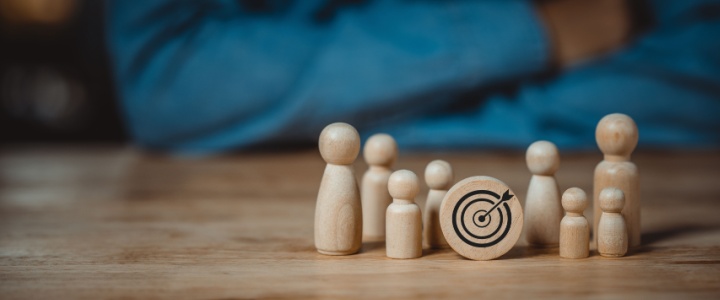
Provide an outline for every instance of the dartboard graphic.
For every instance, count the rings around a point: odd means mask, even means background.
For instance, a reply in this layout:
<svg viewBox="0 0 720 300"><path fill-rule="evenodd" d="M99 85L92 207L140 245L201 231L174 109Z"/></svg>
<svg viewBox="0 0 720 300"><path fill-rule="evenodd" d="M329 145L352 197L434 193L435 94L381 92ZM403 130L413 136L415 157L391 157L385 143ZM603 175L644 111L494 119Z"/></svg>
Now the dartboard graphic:
<svg viewBox="0 0 720 300"><path fill-rule="evenodd" d="M486 190L478 190L467 193L457 203L454 208L452 216L453 226L454 230L463 241L471 246L484 248L495 245L504 239L507 235L512 225L512 214L509 205L505 202L513 197L508 190L501 196L492 191Z"/></svg>
<svg viewBox="0 0 720 300"><path fill-rule="evenodd" d="M460 254L471 259L482 260L492 259L500 256L510 250L517 241L522 230L522 208L517 198L507 185L494 178L485 176L476 176L462 180L450 189L443 200L440 213L440 221L444 236L452 248Z"/></svg>

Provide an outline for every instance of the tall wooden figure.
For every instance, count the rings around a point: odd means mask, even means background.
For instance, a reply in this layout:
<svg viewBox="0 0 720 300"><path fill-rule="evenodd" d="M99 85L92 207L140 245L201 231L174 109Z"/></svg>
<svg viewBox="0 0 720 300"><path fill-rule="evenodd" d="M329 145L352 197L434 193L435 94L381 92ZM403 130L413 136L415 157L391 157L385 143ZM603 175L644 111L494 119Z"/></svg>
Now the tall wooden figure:
<svg viewBox="0 0 720 300"><path fill-rule="evenodd" d="M624 195L622 191L616 188L604 188L599 195L599 200L602 211L598 226L597 237L598 235L598 243L597 245L598 251L602 256L615 257L622 256L626 254L628 247L628 232L624 218L620 213L624 205Z"/></svg>
<svg viewBox="0 0 720 300"><path fill-rule="evenodd" d="M596 128L596 140L600 149L604 154L604 160L597 165L594 175L594 204L594 224L595 240L597 244L598 226L601 213L599 197L601 191L608 187L614 187L623 191L625 198L625 203L622 213L627 223L629 248L640 246L641 233L640 224L641 217L640 213L641 204L639 190L639 174L636 165L630 161L630 157L638 142L638 130L636 124L629 116L617 113L608 115L601 119Z"/></svg>
<svg viewBox="0 0 720 300"><path fill-rule="evenodd" d="M439 216L440 207L445 196L448 190L453 184L453 173L451 165L447 162L442 160L434 160L428 164L425 170L425 181L430 189L427 197L425 209L423 212L423 238L427 247L436 249L449 247L443 235L440 223Z"/></svg>
<svg viewBox="0 0 720 300"><path fill-rule="evenodd" d="M544 247L557 247L559 243L560 222L563 216L563 209L561 203L559 187L554 175L559 168L560 160L557 147L553 143L546 141L537 141L529 146L526 153L527 166L533 175L529 184L524 211L526 239L529 245Z"/></svg>
<svg viewBox="0 0 720 300"><path fill-rule="evenodd" d="M587 194L582 189L574 187L564 191L562 198L562 205L566 212L561 222L560 229L560 237L559 255L564 258L585 258L589 256L590 229L589 224L583 213L588 204Z"/></svg>
<svg viewBox="0 0 720 300"><path fill-rule="evenodd" d="M386 252L388 257L405 259L412 258L416 258L422 256L422 222L420 209L414 200L419 190L419 181L417 177L413 172L406 170L400 170L395 172L390 176L388 184L389 191L393 198L393 203L388 206L386 214Z"/></svg>
<svg viewBox="0 0 720 300"><path fill-rule="evenodd" d="M316 205L314 229L315 245L319 253L327 255L347 255L357 253L361 246L362 230L362 215L359 191L352 164L359 154L360 140L358 133L354 127L345 123L334 123L327 126L322 132L319 139L319 149L322 157L327 163L321 182Z"/></svg>
<svg viewBox="0 0 720 300"><path fill-rule="evenodd" d="M385 241L385 215L387 207L391 204L392 198L388 191L388 180L392 172L391 167L395 160L398 152L396 142L390 135L384 134L375 134L368 139L363 149L363 153L365 160L369 166L363 177L361 187L361 193L363 217L363 241Z"/></svg>

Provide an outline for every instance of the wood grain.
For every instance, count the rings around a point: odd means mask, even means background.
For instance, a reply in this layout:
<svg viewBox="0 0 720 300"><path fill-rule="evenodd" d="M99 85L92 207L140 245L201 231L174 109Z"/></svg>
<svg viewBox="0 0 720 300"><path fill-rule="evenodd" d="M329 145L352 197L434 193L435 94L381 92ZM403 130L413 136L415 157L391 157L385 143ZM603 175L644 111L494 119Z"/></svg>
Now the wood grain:
<svg viewBox="0 0 720 300"><path fill-rule="evenodd" d="M527 249L522 238L516 247L496 261L470 261L449 250L424 250L423 258L397 261L386 257L383 243L364 243L360 254L340 257L317 254L313 244L313 217L319 184L325 165L317 151L243 154L199 159L173 158L139 153L133 149L114 147L5 147L0 152L0 294L2 299L55 298L91 299L106 298L250 299L255 298L459 298L511 297L575 298L579 297L668 298L692 297L717 299L720 295L720 175L720 154L712 152L636 152L632 159L644 173L641 179L643 246L621 258L600 257L592 245L590 258L577 260L559 258L557 249ZM395 167L420 172L432 159L443 159L452 164L457 180L473 175L489 175L504 181L524 200L530 176L521 153L460 153L402 154ZM562 191L573 186L592 191L593 169L602 158L601 154L562 154L562 165L556 176ZM422 183L418 204L423 204L427 189ZM356 174L367 169L361 162L355 164ZM590 208L584 214L592 221Z"/></svg>

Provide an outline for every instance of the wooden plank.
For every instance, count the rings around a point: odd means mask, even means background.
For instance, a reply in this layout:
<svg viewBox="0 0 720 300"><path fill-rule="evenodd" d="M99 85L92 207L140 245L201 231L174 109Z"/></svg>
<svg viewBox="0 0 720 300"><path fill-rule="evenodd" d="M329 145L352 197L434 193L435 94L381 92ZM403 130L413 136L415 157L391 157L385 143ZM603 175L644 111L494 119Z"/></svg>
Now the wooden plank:
<svg viewBox="0 0 720 300"><path fill-rule="evenodd" d="M318 254L313 247L313 219L315 200L324 164L316 151L265 154L249 153L200 159L174 158L143 154L127 148L103 147L81 148L14 147L0 151L0 293L3 299L52 298L186 298L219 299L242 298L463 298L531 296L553 298L597 297L674 298L681 296L716 298L720 295L720 175L720 154L709 152L639 152L633 157L641 172L643 247L624 258L603 258L593 250L589 259L578 260L560 259L556 249L526 248L523 237L515 248L499 259L485 262L466 260L450 250L424 250L423 258L411 260L386 259L383 243L365 243L359 255L331 257ZM524 200L530 176L521 153L429 153L401 155L395 169L407 168L421 175L427 163L434 159L445 159L453 165L457 181L472 175L491 175L504 181ZM589 193L592 189L592 171L601 154L563 154L557 177L562 191L576 185ZM423 208L427 187L423 186L417 203ZM356 173L363 174L366 165L358 161ZM592 223L590 209L584 212Z"/></svg>

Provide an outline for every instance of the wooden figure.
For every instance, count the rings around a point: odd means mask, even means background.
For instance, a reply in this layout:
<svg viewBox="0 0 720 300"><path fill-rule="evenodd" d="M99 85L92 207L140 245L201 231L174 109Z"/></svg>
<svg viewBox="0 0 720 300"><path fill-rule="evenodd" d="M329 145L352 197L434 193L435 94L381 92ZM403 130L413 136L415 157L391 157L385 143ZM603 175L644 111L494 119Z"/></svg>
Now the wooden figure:
<svg viewBox="0 0 720 300"><path fill-rule="evenodd" d="M562 205L566 212L566 214L561 221L560 227L559 244L559 255L564 258L585 258L589 256L590 229L589 224L583 213L588 204L587 194L582 189L574 187L565 191L562 196Z"/></svg>
<svg viewBox="0 0 720 300"><path fill-rule="evenodd" d="M622 209L626 205L623 191L613 187L603 189L599 195L599 203L602 210L598 226L597 237L598 243L597 245L598 251L602 256L613 257L624 256L627 252L629 240L628 231L626 224L625 219L621 214Z"/></svg>
<svg viewBox="0 0 720 300"><path fill-rule="evenodd" d="M553 143L546 141L537 141L529 146L526 153L526 160L528 168L533 175L529 184L524 210L525 218L525 236L528 243L533 246L548 247L557 247L559 242L560 223L563 216L559 187L554 175L559 167L560 159L557 147Z"/></svg>
<svg viewBox="0 0 720 300"><path fill-rule="evenodd" d="M391 167L397 156L398 151L396 142L390 135L384 134L375 134L368 139L363 149L364 158L369 166L363 177L361 187L361 193L363 217L363 241L385 241L385 216L387 208L393 200L388 191L388 180L392 172Z"/></svg>
<svg viewBox="0 0 720 300"><path fill-rule="evenodd" d="M386 214L386 252L388 257L403 259L416 258L422 256L422 224L420 208L415 204L414 200L419 190L419 181L417 177L413 172L406 170L400 170L393 173L390 177L388 183L389 192L393 198L393 202L388 206Z"/></svg>
<svg viewBox="0 0 720 300"><path fill-rule="evenodd" d="M522 207L518 199L509 187L498 179L486 176L473 176L465 179L455 184L448 192L442 202L440 212L441 227L447 243L458 253L467 258L477 260L488 260L496 258L508 252L518 240L523 228L523 214Z"/></svg>
<svg viewBox="0 0 720 300"><path fill-rule="evenodd" d="M625 198L625 205L622 211L628 226L628 242L630 247L638 247L641 242L641 202L639 190L639 174L636 165L630 161L630 157L638 142L638 132L636 124L629 116L617 113L605 116L598 124L596 130L596 140L600 149L604 154L604 160L597 165L594 175L594 225L595 239L597 243L598 224L600 217L601 211L598 199L600 192L607 187L614 187L623 191Z"/></svg>
<svg viewBox="0 0 720 300"><path fill-rule="evenodd" d="M361 247L362 229L362 214L359 190L352 165L359 152L360 140L358 133L351 125L344 123L334 123L327 126L322 132L319 139L319 149L322 157L327 163L319 189L316 206L314 227L315 245L319 253L329 255L345 255L357 253Z"/></svg>
<svg viewBox="0 0 720 300"><path fill-rule="evenodd" d="M443 235L440 224L439 215L440 207L443 199L453 182L453 173L451 165L447 162L442 160L434 160L428 164L425 170L425 180L429 188L429 192L427 197L425 209L423 213L423 235L425 243L427 247L437 249L449 247Z"/></svg>

